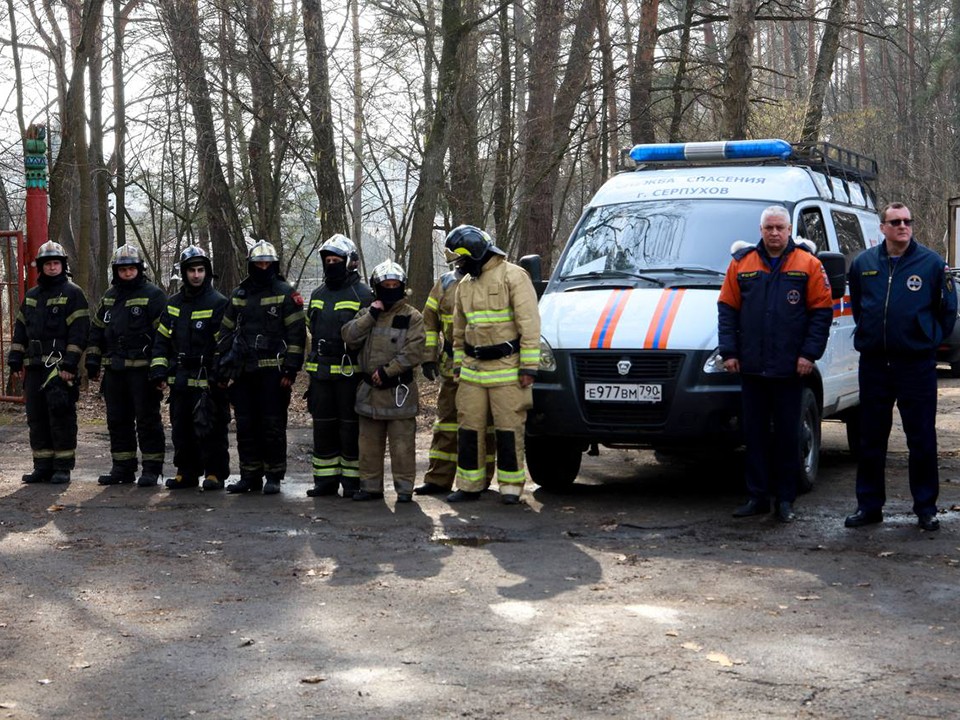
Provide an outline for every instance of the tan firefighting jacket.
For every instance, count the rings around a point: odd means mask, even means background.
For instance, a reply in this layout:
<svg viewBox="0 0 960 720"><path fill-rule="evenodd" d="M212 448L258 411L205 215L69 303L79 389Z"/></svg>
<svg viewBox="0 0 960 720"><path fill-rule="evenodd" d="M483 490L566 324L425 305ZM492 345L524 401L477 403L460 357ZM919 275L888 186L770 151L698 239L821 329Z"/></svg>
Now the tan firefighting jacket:
<svg viewBox="0 0 960 720"><path fill-rule="evenodd" d="M426 354L423 362L434 362L438 364L441 376L450 378L454 375L453 358L453 320L456 289L461 276L453 270L440 276L431 290L423 310L423 317L426 336Z"/></svg>
<svg viewBox="0 0 960 720"><path fill-rule="evenodd" d="M502 256L493 256L484 266L479 278L468 276L457 285L454 319L454 360L461 381L490 387L518 383L520 370L534 375L539 367L540 344L540 320L535 290L528 274L518 266L508 262ZM508 351L507 343L515 343L519 350L496 359L479 359L471 356L471 352L491 352L492 346L499 346Z"/></svg>
<svg viewBox="0 0 960 720"><path fill-rule="evenodd" d="M415 417L418 411L418 390L414 370L423 360L425 349L425 338L423 318L420 312L405 301L400 301L374 318L369 307L361 310L354 319L346 323L342 329L342 337L349 349L360 348L358 359L362 381L358 388L355 408L358 414L375 419L398 419ZM373 386L371 377L379 368L388 380L382 388Z"/></svg>

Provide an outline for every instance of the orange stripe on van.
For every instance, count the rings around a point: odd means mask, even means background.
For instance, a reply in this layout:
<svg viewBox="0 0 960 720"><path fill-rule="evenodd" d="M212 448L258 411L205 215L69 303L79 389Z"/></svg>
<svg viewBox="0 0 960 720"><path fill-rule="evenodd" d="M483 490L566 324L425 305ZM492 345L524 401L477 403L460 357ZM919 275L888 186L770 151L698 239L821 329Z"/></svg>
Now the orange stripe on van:
<svg viewBox="0 0 960 720"><path fill-rule="evenodd" d="M599 318L591 339L590 348L609 348L619 320L629 299L632 289L619 289L612 292Z"/></svg>
<svg viewBox="0 0 960 720"><path fill-rule="evenodd" d="M662 293L648 329L643 345L644 349L662 349L666 348L671 330L682 302L685 289L665 289Z"/></svg>

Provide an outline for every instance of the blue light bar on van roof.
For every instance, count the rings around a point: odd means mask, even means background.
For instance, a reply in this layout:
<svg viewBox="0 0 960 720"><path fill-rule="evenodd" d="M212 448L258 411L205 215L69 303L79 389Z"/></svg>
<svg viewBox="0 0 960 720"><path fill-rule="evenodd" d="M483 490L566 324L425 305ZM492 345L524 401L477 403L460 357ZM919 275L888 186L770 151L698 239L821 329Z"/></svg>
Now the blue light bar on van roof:
<svg viewBox="0 0 960 720"><path fill-rule="evenodd" d="M631 158L638 163L665 162L704 162L726 160L772 159L786 160L792 154L792 148L788 142L778 139L724 141L658 144L637 144L630 152Z"/></svg>

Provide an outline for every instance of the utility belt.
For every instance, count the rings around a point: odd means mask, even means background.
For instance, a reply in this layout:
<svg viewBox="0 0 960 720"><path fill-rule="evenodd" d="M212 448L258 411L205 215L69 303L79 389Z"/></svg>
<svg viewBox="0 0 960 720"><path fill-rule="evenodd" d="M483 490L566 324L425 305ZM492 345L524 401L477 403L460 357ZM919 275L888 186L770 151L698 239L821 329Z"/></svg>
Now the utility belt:
<svg viewBox="0 0 960 720"><path fill-rule="evenodd" d="M57 339L47 340L42 340L32 339L28 341L26 356L28 364L30 360L38 360L46 367L51 367L58 364L62 360L63 352L56 347L57 343Z"/></svg>
<svg viewBox="0 0 960 720"><path fill-rule="evenodd" d="M187 355L183 353L179 353L176 357L176 367L179 369L188 371L193 370L198 370L205 367L205 355Z"/></svg>
<svg viewBox="0 0 960 720"><path fill-rule="evenodd" d="M243 337L247 344L249 350L271 354L275 354L286 350L286 345L282 338L259 333L257 334L245 334Z"/></svg>
<svg viewBox="0 0 960 720"><path fill-rule="evenodd" d="M379 386L374 386L371 373L360 373L359 376L362 381L372 386L382 388L391 388L402 384L406 385L414 381L414 375L412 370L406 370L395 376L390 376L382 377L383 383Z"/></svg>
<svg viewBox="0 0 960 720"><path fill-rule="evenodd" d="M107 355L131 359L149 357L151 352L152 338L148 335L143 334L130 338L121 335L108 343L108 347L104 354Z"/></svg>
<svg viewBox="0 0 960 720"><path fill-rule="evenodd" d="M343 341L321 339L316 342L316 355L319 357L331 357L339 359L348 352Z"/></svg>
<svg viewBox="0 0 960 720"><path fill-rule="evenodd" d="M480 346L475 346L465 343L464 352L467 356L480 360L495 360L510 356L520 351L520 338L518 337L513 340L494 345Z"/></svg>

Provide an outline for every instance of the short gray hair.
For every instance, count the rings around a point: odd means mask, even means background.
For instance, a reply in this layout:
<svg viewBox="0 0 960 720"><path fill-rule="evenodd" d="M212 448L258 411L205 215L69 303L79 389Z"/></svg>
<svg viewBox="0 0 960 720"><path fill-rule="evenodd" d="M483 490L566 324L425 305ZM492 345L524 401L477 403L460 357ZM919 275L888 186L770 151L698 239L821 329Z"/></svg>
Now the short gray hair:
<svg viewBox="0 0 960 720"><path fill-rule="evenodd" d="M786 208L780 205L773 205L764 209L761 215L760 223L762 227L768 218L775 216L785 218L786 224L792 226L792 222L791 217Z"/></svg>

